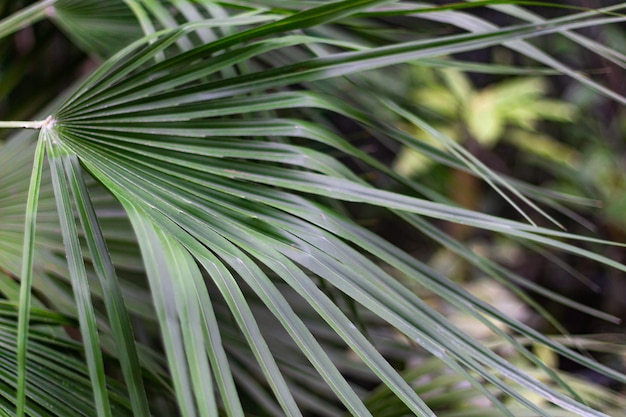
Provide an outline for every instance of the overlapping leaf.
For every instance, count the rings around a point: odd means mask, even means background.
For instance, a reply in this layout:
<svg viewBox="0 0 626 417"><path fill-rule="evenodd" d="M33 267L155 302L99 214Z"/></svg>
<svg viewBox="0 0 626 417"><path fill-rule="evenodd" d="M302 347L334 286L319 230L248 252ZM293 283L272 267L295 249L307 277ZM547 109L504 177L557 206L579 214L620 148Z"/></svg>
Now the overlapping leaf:
<svg viewBox="0 0 626 417"><path fill-rule="evenodd" d="M484 383L507 395L536 415L549 415L520 392L520 386L573 413L588 416L604 415L521 371L462 332L405 287L384 268L390 266L489 326L487 316L503 322L511 329L624 383L626 376L598 364L518 323L478 300L338 212L333 202L358 202L392 210L416 228L452 248L494 275L507 276L500 268L469 253L420 216L458 222L569 251L626 271L626 266L562 241L569 238L589 239L462 209L447 204L381 190L362 180L331 155L339 154L351 157L424 194L429 192L395 174L329 128L331 114L341 115L374 134L382 135L458 166L464 162L434 150L368 114L367 107L351 106L351 98L330 88L339 76L359 86L358 73L496 45L513 47L568 74L572 72L543 56L523 41L531 37L625 20L617 15L581 13L536 25L521 25L504 28L484 26L475 33L385 44L382 38L370 43L338 38L334 22L349 27L362 18L421 13L417 7L395 7L394 1L360 1L329 2L294 15L284 9L254 11L245 7L217 22L205 16L227 10L204 3L176 2L171 17L158 2L130 2L149 34L111 57L45 123L40 146L47 145L72 281L97 411L104 416L110 413L101 359L95 309L89 297L88 274L79 259L90 258L106 294L104 300L121 361L129 365L124 375L137 415L147 415L139 361L120 288L84 182L80 164L121 202L131 221L142 253L178 405L183 416L245 415L248 401L270 414L300 415L308 409L332 415L336 403L317 404L301 387L311 383L331 394L353 415L372 415L355 382L342 371L342 358L320 339L321 329L332 335L332 344L351 352L416 416L433 416L433 411L378 350L375 343L329 294L337 291L433 355L466 380L506 416L513 413ZM568 390L568 386L513 338L491 326L495 332ZM282 355L290 350L298 352L308 375L304 379ZM83 254L73 214L77 208L90 255ZM265 313L288 341L278 344L261 316ZM515 191L507 180L481 168L480 174ZM309 321L300 316L301 305L317 318ZM28 277L32 257L25 257L23 277ZM39 181L36 174L31 189L35 197ZM23 327L28 313L26 304L21 310ZM621 96L590 85L620 101ZM264 377L251 377L249 369L256 369ZM36 213L33 197L28 213Z"/></svg>

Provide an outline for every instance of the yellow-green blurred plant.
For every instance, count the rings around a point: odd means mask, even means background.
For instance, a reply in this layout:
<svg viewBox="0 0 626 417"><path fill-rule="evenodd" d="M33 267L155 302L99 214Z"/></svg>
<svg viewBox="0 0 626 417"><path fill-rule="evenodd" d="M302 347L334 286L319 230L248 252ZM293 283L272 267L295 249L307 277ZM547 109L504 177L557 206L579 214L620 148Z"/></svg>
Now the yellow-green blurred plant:
<svg viewBox="0 0 626 417"><path fill-rule="evenodd" d="M467 75L454 69L434 69L422 67L413 70L416 78L420 83L411 94L415 104L435 118L434 127L458 143L465 143L469 140L474 140L483 147L490 148L504 140L524 150L560 163L572 164L577 155L576 151L537 128L541 121L572 122L576 116L576 107L561 100L548 98L548 85L542 77L526 77L512 78L492 84L482 89L477 89ZM398 155L395 166L398 171L404 174L415 175L421 173L431 165L432 161L407 148ZM441 148L445 147L438 139L414 127L415 135L435 146Z"/></svg>

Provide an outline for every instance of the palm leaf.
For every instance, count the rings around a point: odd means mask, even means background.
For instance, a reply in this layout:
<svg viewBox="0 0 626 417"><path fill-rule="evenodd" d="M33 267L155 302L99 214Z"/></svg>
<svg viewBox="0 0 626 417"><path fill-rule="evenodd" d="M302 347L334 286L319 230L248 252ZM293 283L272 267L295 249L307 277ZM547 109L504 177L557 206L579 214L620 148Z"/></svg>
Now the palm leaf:
<svg viewBox="0 0 626 417"><path fill-rule="evenodd" d="M330 88L340 76L359 86L364 72L497 45L508 46L578 79L582 77L525 42L531 37L624 21L620 15L584 12L535 24L497 28L484 22L477 33L388 43L384 36L360 42L358 23L397 14L460 22L465 28L474 21L458 11L441 8L426 11L388 1L312 2L306 11L293 12L303 4L288 2L272 10L247 2L224 2L233 14L217 21L208 15L227 11L207 3L177 2L171 15L158 1L130 2L148 35L128 45L99 67L45 122L4 125L42 128L27 211L20 320L19 370L25 376L30 292L36 241L32 233L45 144L47 150L65 247L51 247L68 255L67 271L76 297L77 310L97 415L115 414L114 397L109 395L99 347L111 339L102 313L91 300L89 282L97 276L116 348L110 348L120 359L135 415L149 414L140 367L159 377L160 363L142 357L143 346L136 346L125 305L138 316L140 310L123 300L131 279L118 279L114 266L123 269L135 260L108 254L107 220L92 201L87 186L93 177L123 205L112 220L130 219L141 253L178 407L183 416L243 415L262 408L269 414L301 415L308 409L331 415L337 404L316 404L303 385L330 393L353 415L377 415L376 405L365 402L358 382L342 369L345 352L353 352L364 367L364 374L379 381L414 415L434 416L432 409L378 351L378 338L364 332L369 323L359 323L360 314L371 315L395 329L399 335L433 355L486 398L505 416L523 409L544 417L557 408L588 417L605 415L581 403L569 386L516 340L491 325L492 331L532 362L564 391L520 370L477 341L464 334L387 271L390 266L489 326L486 315L504 323L512 330L624 383L626 376L597 363L503 315L348 218L337 209L339 202L366 204L394 212L407 223L462 254L495 275L508 276L500 268L469 253L420 216L461 223L578 254L625 271L626 266L568 243L565 239L606 242L462 209L445 203L383 190L364 181L332 155L348 156L425 195L430 192L396 174L340 136L328 120L339 114L372 133L429 153L448 165L465 166L519 196L530 192L475 163L437 151L371 115L371 106ZM107 33L85 31L80 20L110 3L59 1L58 6L77 13L58 14L81 45L105 54ZM17 391L19 412L28 407L26 381L23 376ZM549 411L527 399L521 387L554 404ZM624 97L584 79L589 86L621 102ZM331 294L341 294L354 311L344 310ZM281 351L297 354L298 362L283 360ZM134 248L134 238L121 238L126 248ZM504 393L518 404L502 401L498 393ZM93 264L94 273L80 261L84 258ZM126 223L118 223L111 231L120 231ZM74 208L83 226L79 233ZM215 37L214 27L227 35ZM307 369L306 377L293 369Z"/></svg>
<svg viewBox="0 0 626 417"><path fill-rule="evenodd" d="M76 342L52 336L47 328L65 326L77 327L77 323L68 317L43 309L32 309L30 313L29 349L27 359L28 380L27 385L28 399L23 410L30 415L52 416L65 415L90 416L95 408L89 373L80 357L82 346ZM0 362L2 366L0 377L3 386L0 404L3 414L14 415L17 397L17 382L20 371L16 360L15 343L17 335L17 318L19 310L17 304L4 302L0 306ZM113 416L131 416L130 405L121 386L112 379L107 379L107 389L110 393Z"/></svg>

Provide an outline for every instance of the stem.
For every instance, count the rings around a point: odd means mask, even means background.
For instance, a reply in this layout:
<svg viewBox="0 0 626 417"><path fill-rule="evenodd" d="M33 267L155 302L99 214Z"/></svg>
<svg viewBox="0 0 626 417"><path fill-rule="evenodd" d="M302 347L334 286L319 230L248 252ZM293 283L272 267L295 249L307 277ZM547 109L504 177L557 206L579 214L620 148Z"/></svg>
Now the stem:
<svg viewBox="0 0 626 417"><path fill-rule="evenodd" d="M15 32L44 18L49 14L48 8L53 6L58 0L42 0L34 4L17 12L1 21L0 22L0 39L10 35Z"/></svg>
<svg viewBox="0 0 626 417"><path fill-rule="evenodd" d="M39 129L44 125L45 120L40 121L0 121L0 128L20 128L35 129Z"/></svg>

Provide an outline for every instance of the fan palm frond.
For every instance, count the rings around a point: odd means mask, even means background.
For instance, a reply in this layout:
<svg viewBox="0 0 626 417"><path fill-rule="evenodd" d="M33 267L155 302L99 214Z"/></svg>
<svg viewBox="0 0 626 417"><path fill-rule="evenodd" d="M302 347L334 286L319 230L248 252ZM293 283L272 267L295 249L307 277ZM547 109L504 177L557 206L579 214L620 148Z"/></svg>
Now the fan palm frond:
<svg viewBox="0 0 626 417"><path fill-rule="evenodd" d="M21 280L17 405L18 414L44 401L32 395L26 345L34 333L28 326L31 286L38 290L64 276L63 303L50 303L77 318L97 416L116 415L118 397L109 387L101 347L118 360L129 398L125 411L140 416L161 413L148 403L143 372L172 387L182 416L242 416L252 413L297 416L313 411L330 416L342 408L357 416L380 415L347 365L358 358L363 379L380 381L400 402L399 408L420 416L435 416L432 406L379 349L390 334L409 347L433 355L504 416L524 410L544 417L560 410L583 416L604 416L586 405L569 384L518 340L492 323L499 320L511 331L623 383L626 376L600 364L498 311L351 219L340 207L349 202L385 209L498 278L518 277L472 252L433 225L429 219L456 222L580 255L626 272L626 266L576 245L576 241L612 243L460 208L392 170L344 138L333 121L341 116L371 135L421 151L443 163L463 168L483 178L506 197L522 198L541 214L545 214L531 199L549 197L499 175L454 146L448 153L433 148L392 125L399 116L428 128L393 92L367 97L371 71L394 75L392 66L430 64L440 57L501 44L526 54L556 71L582 78L526 42L531 38L625 21L611 9L576 13L538 23L515 6L504 10L533 22L501 28L482 22L474 33L388 40L385 36L358 37L373 25L393 16L444 21L468 29L476 20L457 10L465 5L425 9L409 2L355 0L335 2L311 2L306 10L297 11L305 2L180 2L129 1L146 33L105 60L45 121L21 124L41 129L27 202L26 186L33 144L24 138L6 143L0 155L19 169L20 200L13 197L15 216L26 223L22 271L8 261L2 267ZM478 341L463 333L404 283L420 284L483 324L532 363L541 377L519 369ZM57 1L58 17L83 47L104 55L120 45L101 41L118 26L103 24L104 32L81 27L110 2ZM152 345L139 342L133 333L133 317L158 327L170 377L164 377ZM346 167L346 157L409 188L406 194L382 189ZM132 293L153 303L156 316L128 299ZM586 79L593 89L621 102L624 97ZM23 236L13 229L10 252L17 256ZM354 96L332 88L344 83L360 89ZM527 391L554 405L546 409L527 398ZM109 16L125 28L129 10ZM334 398L318 403L311 392L331 393ZM42 264L64 252L68 263ZM387 334L377 334L375 323L384 323ZM37 308L49 302L36 296L33 303ZM7 273L5 288L17 291ZM124 33L116 40L129 42L133 36ZM375 105L389 116L377 118ZM597 47L574 36L582 45Z"/></svg>

